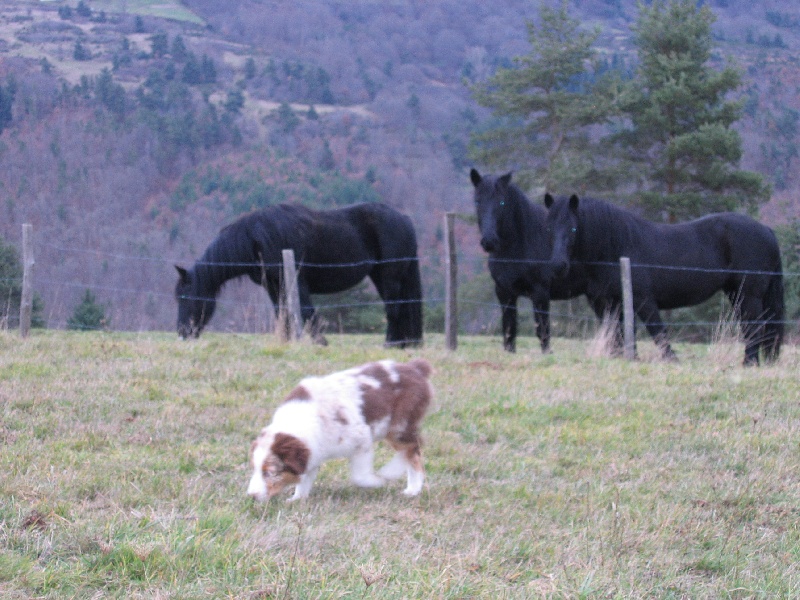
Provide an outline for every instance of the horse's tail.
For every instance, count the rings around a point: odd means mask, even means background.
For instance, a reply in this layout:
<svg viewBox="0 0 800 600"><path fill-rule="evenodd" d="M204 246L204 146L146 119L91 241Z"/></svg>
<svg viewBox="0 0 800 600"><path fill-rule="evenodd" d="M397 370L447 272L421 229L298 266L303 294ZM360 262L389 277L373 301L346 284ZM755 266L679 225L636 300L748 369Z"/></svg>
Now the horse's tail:
<svg viewBox="0 0 800 600"><path fill-rule="evenodd" d="M404 305L401 309L401 313L405 315L405 319L403 319L404 339L407 345L421 345L423 341L423 320L422 289L419 260L415 254L408 262L402 284Z"/></svg>
<svg viewBox="0 0 800 600"><path fill-rule="evenodd" d="M770 279L763 303L765 314L764 340L762 344L765 361L772 362L779 358L780 350L784 334L784 289L782 268L779 264L778 271L774 274L770 275Z"/></svg>

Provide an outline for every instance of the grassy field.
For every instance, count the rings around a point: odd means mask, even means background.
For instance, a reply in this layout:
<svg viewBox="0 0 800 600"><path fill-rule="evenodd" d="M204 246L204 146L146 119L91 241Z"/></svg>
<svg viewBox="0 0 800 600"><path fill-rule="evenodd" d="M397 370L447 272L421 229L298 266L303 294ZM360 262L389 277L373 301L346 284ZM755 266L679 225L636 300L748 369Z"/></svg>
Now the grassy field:
<svg viewBox="0 0 800 600"><path fill-rule="evenodd" d="M790 345L776 367L743 369L740 345L676 346L682 362L670 365L649 360L652 344L642 341L643 360L634 362L590 356L587 343L556 339L552 356L542 356L531 339L523 339L515 356L501 352L498 338L461 338L458 352L446 352L441 337L429 336L425 348L412 352L382 349L380 337L330 336L330 346L284 345L271 336L214 334L182 343L172 334L37 332L23 341L13 331L0 333L0 597L11 598L785 598L800 596L800 353ZM344 462L326 464L307 502L287 504L283 496L264 506L246 499L248 447L279 401L304 374L321 374L383 357L425 356L435 367L436 400L423 427L428 482L419 498L402 497L403 481L375 491L350 487ZM390 456L382 449L379 464Z"/></svg>

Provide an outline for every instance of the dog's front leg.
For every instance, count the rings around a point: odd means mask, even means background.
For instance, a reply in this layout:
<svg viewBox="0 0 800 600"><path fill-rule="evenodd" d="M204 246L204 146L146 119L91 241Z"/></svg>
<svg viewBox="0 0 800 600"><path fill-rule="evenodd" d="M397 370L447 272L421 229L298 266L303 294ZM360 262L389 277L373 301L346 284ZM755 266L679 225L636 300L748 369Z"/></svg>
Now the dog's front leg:
<svg viewBox="0 0 800 600"><path fill-rule="evenodd" d="M287 502L291 502L308 497L318 472L318 468L315 468L304 473L299 476L299 482L296 484L294 494Z"/></svg>

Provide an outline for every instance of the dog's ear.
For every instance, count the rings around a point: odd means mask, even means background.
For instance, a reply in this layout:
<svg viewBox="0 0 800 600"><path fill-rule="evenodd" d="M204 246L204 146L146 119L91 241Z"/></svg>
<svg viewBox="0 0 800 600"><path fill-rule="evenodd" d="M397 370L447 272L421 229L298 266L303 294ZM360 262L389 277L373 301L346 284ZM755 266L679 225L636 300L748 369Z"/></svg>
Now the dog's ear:
<svg viewBox="0 0 800 600"><path fill-rule="evenodd" d="M295 437L284 433L278 433L275 438L271 448L272 453L282 461L284 469L298 476L306 472L310 452L308 448L302 441Z"/></svg>

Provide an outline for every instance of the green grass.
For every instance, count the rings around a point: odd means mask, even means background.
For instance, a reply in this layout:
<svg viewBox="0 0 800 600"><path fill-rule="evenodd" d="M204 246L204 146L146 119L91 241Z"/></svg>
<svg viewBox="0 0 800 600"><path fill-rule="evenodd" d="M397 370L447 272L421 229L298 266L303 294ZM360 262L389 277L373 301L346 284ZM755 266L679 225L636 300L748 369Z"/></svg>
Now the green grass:
<svg viewBox="0 0 800 600"><path fill-rule="evenodd" d="M426 347L414 352L383 349L378 336L330 336L330 346L282 345L271 336L207 334L197 341L179 342L173 334L37 332L23 341L13 331L0 333L0 596L7 598L748 598L797 597L800 593L800 353L789 345L776 367L740 368L741 349L678 345L680 364L649 361L649 342L641 342L642 362L590 357L585 342L556 339L552 356L541 356L533 339L522 339L514 356L501 351L498 338L461 338L457 352L446 352L441 336L429 336ZM418 499L404 498L402 481L377 491L350 487L344 461L325 465L307 502L287 504L282 496L264 507L246 499L248 445L285 394L305 375L325 373L383 357L401 359L421 354L434 364L435 401L423 427L428 482ZM379 464L390 456L381 449Z"/></svg>

